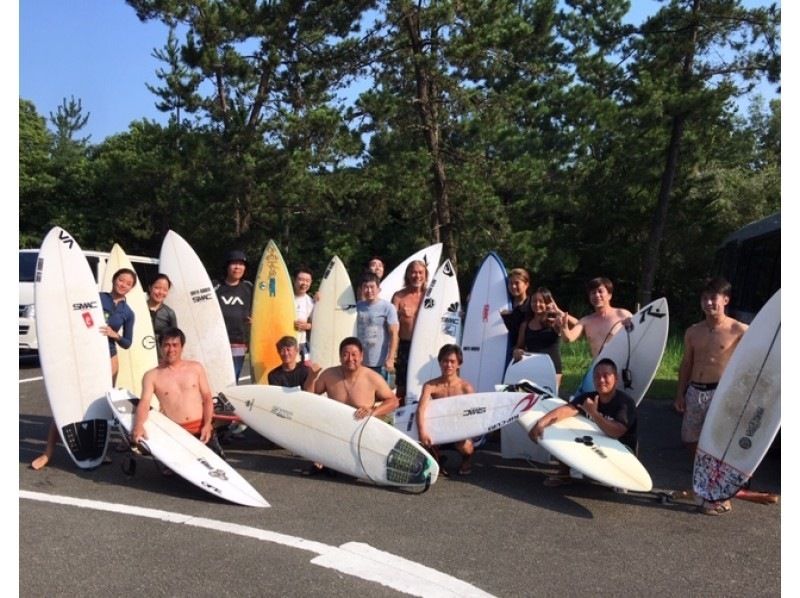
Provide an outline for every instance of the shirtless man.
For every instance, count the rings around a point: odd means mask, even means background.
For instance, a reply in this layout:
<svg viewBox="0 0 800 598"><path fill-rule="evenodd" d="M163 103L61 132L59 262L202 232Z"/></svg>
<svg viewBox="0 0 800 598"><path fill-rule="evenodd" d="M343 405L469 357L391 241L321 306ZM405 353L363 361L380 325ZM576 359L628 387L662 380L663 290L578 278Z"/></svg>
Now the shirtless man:
<svg viewBox="0 0 800 598"><path fill-rule="evenodd" d="M441 371L441 376L426 382L423 387L417 412L418 437L421 443L435 454L440 464L440 471L444 476L448 475L441 462L438 455L439 451L442 447L435 446L426 426L426 413L431 401L453 396L465 394L471 394L475 392L473 385L458 376L459 369L463 362L463 353L459 346L454 344L446 344L441 347L437 358ZM474 447L471 438L453 443L453 447L461 454L462 458L461 464L458 470L458 475L469 475L471 471L471 460L474 453Z"/></svg>
<svg viewBox="0 0 800 598"><path fill-rule="evenodd" d="M354 419L362 419L369 415L377 417L387 415L397 408L399 401L382 376L373 370L363 365L363 346L357 337L347 337L340 344L340 359L341 365L328 368L321 373L314 384L314 393L321 394L327 392L328 397L356 408Z"/></svg>
<svg viewBox="0 0 800 598"><path fill-rule="evenodd" d="M213 410L212 395L204 368L199 362L182 359L182 353L185 342L185 335L179 328L171 328L163 332L161 340L162 360L157 367L147 371L143 377L141 397L136 410L133 429L131 433L131 442L135 445L147 438L144 425L148 417L152 398L155 394L160 403L160 409L167 417L180 425L207 445L213 438ZM209 446L219 452L215 442Z"/></svg>
<svg viewBox="0 0 800 598"><path fill-rule="evenodd" d="M568 342L573 342L585 334L593 359L597 355L608 340L627 324L632 315L628 310L610 306L613 293L613 284L608 278L598 277L589 281L586 286L589 301L594 309L593 313L578 320L577 324L571 325L569 313L563 312L561 316L561 328L563 338Z"/></svg>
<svg viewBox="0 0 800 598"><path fill-rule="evenodd" d="M404 402L406 387L407 368L414 328L421 303L426 291L428 270L424 262L420 260L414 260L407 266L404 278L405 282L405 287L395 293L391 301L397 311L399 322L399 340L396 367L396 393L402 405Z"/></svg>
<svg viewBox="0 0 800 598"><path fill-rule="evenodd" d="M363 365L363 348L360 340L355 337L347 337L340 344L340 366L334 366L323 370L314 383L314 392L318 394L327 393L328 397L356 408L354 418L359 420L369 416L380 417L388 415L398 407L399 401L382 376L373 370ZM324 472L330 475L334 474L318 463L314 463L306 474L313 475Z"/></svg>
<svg viewBox="0 0 800 598"><path fill-rule="evenodd" d="M677 390L674 405L675 410L683 416L681 431L681 438L693 458L696 450L705 417L722 374L730 358L748 326L726 315L725 308L730 300L731 284L721 278L713 278L706 282L701 292L700 303L705 319L687 328L684 339L684 353L679 370ZM713 516L731 511L730 500L716 503L707 502L700 506L703 513Z"/></svg>

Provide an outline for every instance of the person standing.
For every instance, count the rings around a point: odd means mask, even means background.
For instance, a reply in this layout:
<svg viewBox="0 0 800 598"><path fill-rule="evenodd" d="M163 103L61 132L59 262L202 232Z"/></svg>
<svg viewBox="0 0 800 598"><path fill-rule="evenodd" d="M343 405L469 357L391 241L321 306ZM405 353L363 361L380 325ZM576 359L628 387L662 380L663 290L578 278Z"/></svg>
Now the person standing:
<svg viewBox="0 0 800 598"><path fill-rule="evenodd" d="M396 393L402 404L404 403L408 362L413 333L421 304L426 292L428 271L424 262L420 260L414 260L407 266L404 277L405 286L393 295L391 302L397 311L399 323L399 336L396 367Z"/></svg>
<svg viewBox="0 0 800 598"><path fill-rule="evenodd" d="M232 352L236 383L238 383L248 347L250 329L253 288L252 282L244 279L247 266L247 256L242 250L233 250L227 254L224 281L214 286L215 290L222 312Z"/></svg>
<svg viewBox="0 0 800 598"><path fill-rule="evenodd" d="M159 359L161 355L160 339L164 331L170 328L177 328L177 319L174 310L164 303L171 287L171 281L166 274L159 273L154 279L149 286L147 304L153 328Z"/></svg>
<svg viewBox="0 0 800 598"><path fill-rule="evenodd" d="M681 438L693 459L694 458L703 424L716 389L728 362L748 326L725 314L725 309L730 300L731 286L724 278L713 278L706 281L700 294L700 306L705 318L687 329L684 338L684 351L678 375L678 383L674 405L675 410L682 416ZM730 500L715 502L705 501L699 508L705 515L717 515L729 512L731 508Z"/></svg>
<svg viewBox="0 0 800 598"><path fill-rule="evenodd" d="M314 300L307 294L310 288L313 280L311 271L304 267L299 267L295 273L293 283L294 294L295 316L294 327L297 332L297 337L300 361L306 361L309 357L309 335L312 328L312 317L314 305Z"/></svg>
<svg viewBox="0 0 800 598"><path fill-rule="evenodd" d="M520 326L526 318L529 308L530 299L529 298L530 276L527 270L523 268L515 268L510 271L508 279L508 289L512 302L512 308L509 310L501 310L500 314L509 333L510 344L513 348Z"/></svg>
<svg viewBox="0 0 800 598"><path fill-rule="evenodd" d="M610 338L626 326L632 316L631 312L623 308L612 307L611 302L613 295L613 284L607 277L598 277L589 281L586 286L589 301L594 310L592 314L583 317L575 324L567 312L562 312L560 324L563 338L569 343L577 340L584 334L588 342L592 358L596 357Z"/></svg>
<svg viewBox="0 0 800 598"><path fill-rule="evenodd" d="M548 355L555 366L557 389L560 384L562 376L562 364L560 351L561 319L562 314L555 302L550 291L546 288L540 286L533 294L529 301L530 309L519 329L513 354L514 362L518 361L527 353L539 353ZM578 322L573 317L573 323Z"/></svg>
<svg viewBox="0 0 800 598"><path fill-rule="evenodd" d="M398 343L399 322L396 309L391 303L379 298L380 286L378 277L373 273L364 273L359 284L363 299L357 302L357 336L363 346L363 364L381 375L386 379L395 372L395 366Z"/></svg>

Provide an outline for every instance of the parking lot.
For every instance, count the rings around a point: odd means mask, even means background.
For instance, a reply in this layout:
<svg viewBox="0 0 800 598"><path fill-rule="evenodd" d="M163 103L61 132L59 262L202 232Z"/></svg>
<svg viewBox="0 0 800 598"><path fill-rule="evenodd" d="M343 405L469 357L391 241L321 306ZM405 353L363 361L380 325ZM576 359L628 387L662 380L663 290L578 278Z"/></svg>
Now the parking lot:
<svg viewBox="0 0 800 598"><path fill-rule="evenodd" d="M775 596L780 593L781 505L762 505L736 500L732 513L719 517L702 516L688 503L663 504L654 498L613 493L610 489L583 482L553 489L541 485L550 466L502 459L497 439L492 438L477 454L472 476L442 478L424 495L378 487L347 477L306 477L297 473L308 463L249 431L225 446L229 460L272 505L268 509L254 509L223 503L177 477L165 478L147 458L139 458L135 475L127 477L120 466L127 455L110 451L113 462L93 471L77 470L61 446L49 468L36 473L27 465L44 447L50 411L36 358L19 358L19 579L21 596L64 595L96 596L136 592L157 596L278 596L323 595L330 596L420 594L432 595L559 596L563 595L628 596ZM671 410L671 400L647 398L640 407L640 457L659 489L689 487L692 467L679 440L679 418ZM780 452L772 450L753 479L753 489L780 493Z"/></svg>

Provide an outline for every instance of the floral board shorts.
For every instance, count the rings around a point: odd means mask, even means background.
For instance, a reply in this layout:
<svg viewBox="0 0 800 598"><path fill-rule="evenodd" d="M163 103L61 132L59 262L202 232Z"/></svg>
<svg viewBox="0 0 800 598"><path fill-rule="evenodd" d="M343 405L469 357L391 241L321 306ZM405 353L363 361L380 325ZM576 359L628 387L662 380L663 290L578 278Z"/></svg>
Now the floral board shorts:
<svg viewBox="0 0 800 598"><path fill-rule="evenodd" d="M697 385L690 383L686 390L685 399L685 411L683 417L681 429L681 438L684 443L697 443L699 439L705 418L716 388L716 384L710 385Z"/></svg>

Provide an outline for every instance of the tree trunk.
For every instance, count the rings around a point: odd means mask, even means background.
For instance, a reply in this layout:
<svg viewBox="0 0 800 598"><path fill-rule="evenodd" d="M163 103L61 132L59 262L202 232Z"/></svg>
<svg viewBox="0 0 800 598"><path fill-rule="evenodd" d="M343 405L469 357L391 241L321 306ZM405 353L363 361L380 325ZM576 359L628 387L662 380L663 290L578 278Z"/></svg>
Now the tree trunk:
<svg viewBox="0 0 800 598"><path fill-rule="evenodd" d="M669 203L677 170L680 147L684 132L687 117L687 113L681 110L674 115L672 120L670 140L667 150L665 167L662 175L656 208L654 212L650 230L649 241L643 265L642 276L639 298L642 305L649 303L652 299L653 289L659 260L660 248L663 238L667 219ZM693 66L698 27L697 22L697 14L700 8L701 0L694 0L691 12L690 44L684 56L681 77L681 84L682 90L687 88L689 84Z"/></svg>
<svg viewBox="0 0 800 598"><path fill-rule="evenodd" d="M455 242L452 228L447 176L444 160L441 153L441 131L438 119L438 88L434 79L423 63L424 50L421 35L419 13L407 8L404 17L414 57L416 92L415 102L419 113L423 131L432 161L431 168L433 179L434 203L432 232L434 240L443 243L443 254L449 259L455 269L457 259ZM435 51L432 43L431 52Z"/></svg>

